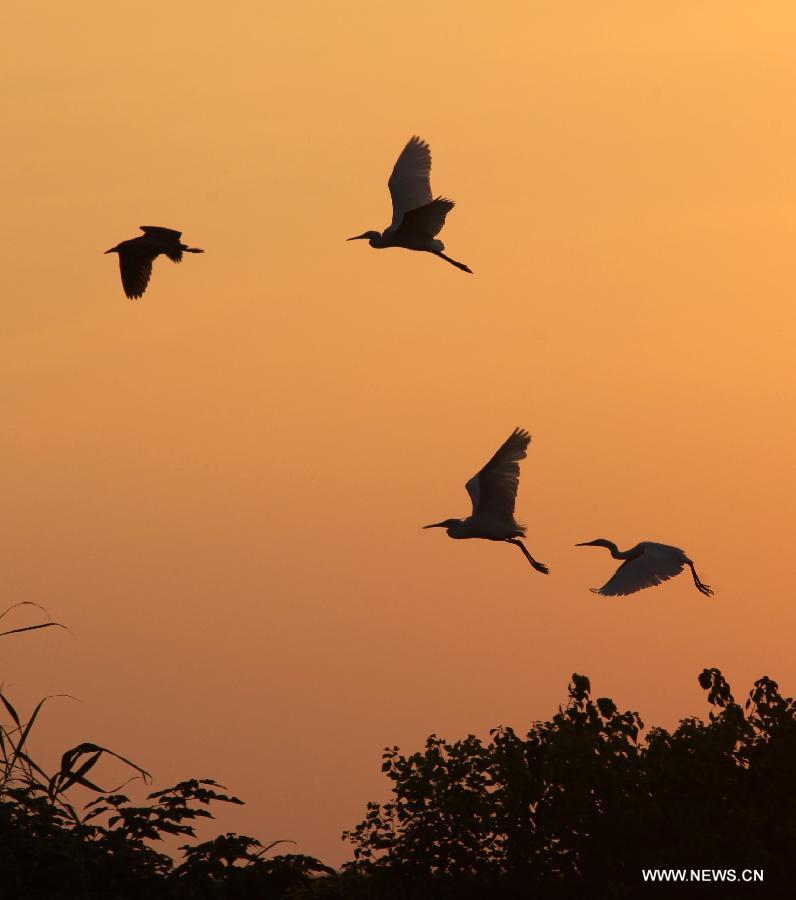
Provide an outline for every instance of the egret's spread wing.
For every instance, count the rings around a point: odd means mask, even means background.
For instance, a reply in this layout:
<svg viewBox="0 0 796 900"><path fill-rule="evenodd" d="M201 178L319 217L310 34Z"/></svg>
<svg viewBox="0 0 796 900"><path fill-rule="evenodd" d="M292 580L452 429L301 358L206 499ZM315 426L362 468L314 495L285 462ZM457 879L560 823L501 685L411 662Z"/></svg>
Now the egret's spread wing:
<svg viewBox="0 0 796 900"><path fill-rule="evenodd" d="M430 185L431 155L429 145L418 137L412 137L406 145L396 162L388 182L393 208L393 218L389 230L397 229L406 213L431 202L433 198Z"/></svg>
<svg viewBox="0 0 796 900"><path fill-rule="evenodd" d="M154 237L160 237L169 240L179 240L181 236L182 232L167 228L156 226L139 226L140 228L146 235Z"/></svg>
<svg viewBox="0 0 796 900"><path fill-rule="evenodd" d="M491 459L465 486L473 504L473 516L485 516L504 520L513 521L514 510L519 480L519 461L525 458L531 437L528 432L516 428Z"/></svg>
<svg viewBox="0 0 796 900"><path fill-rule="evenodd" d="M676 548L658 547L648 545L640 556L623 562L614 575L597 593L604 596L614 596L627 595L642 589L657 585L677 575L682 571L684 564L682 557L684 554Z"/></svg>
<svg viewBox="0 0 796 900"><path fill-rule="evenodd" d="M454 201L444 198L437 198L431 202L418 208L406 212L399 226L395 230L396 234L422 239L433 239L441 230L444 225L447 214L455 206Z"/></svg>
<svg viewBox="0 0 796 900"><path fill-rule="evenodd" d="M118 253L122 281L125 293L130 300L141 297L145 291L151 276L153 256L149 251L142 251L141 249L126 247Z"/></svg>

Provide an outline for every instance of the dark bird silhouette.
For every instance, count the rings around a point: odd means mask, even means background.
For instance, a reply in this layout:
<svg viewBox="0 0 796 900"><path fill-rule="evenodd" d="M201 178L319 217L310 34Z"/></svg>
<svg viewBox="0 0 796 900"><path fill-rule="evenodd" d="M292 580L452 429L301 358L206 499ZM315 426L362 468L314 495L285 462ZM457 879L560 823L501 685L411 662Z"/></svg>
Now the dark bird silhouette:
<svg viewBox="0 0 796 900"><path fill-rule="evenodd" d="M442 252L445 248L444 243L436 237L443 228L447 214L454 208L454 201L441 197L433 198L430 185L431 155L429 145L418 137L412 137L398 158L388 182L393 208L393 217L390 226L381 233L377 231L368 231L347 240L368 239L370 246L374 248L402 247L413 250L430 252L465 272L473 273L468 266L447 256Z"/></svg>
<svg viewBox="0 0 796 900"><path fill-rule="evenodd" d="M608 548L613 558L623 560L611 579L601 589L592 589L593 592L605 596L627 595L642 589L657 585L678 575L686 565L690 567L696 588L704 595L709 596L713 594L712 588L699 579L693 562L682 549L672 546L648 541L642 542L626 551L620 551L614 542L604 539L598 539L578 544L575 546L596 546Z"/></svg>
<svg viewBox="0 0 796 900"><path fill-rule="evenodd" d="M202 249L189 247L180 242L181 232L159 226L139 226L145 234L121 243L105 252L118 254L122 283L126 296L131 299L139 298L144 294L150 279L153 261L162 253L176 263L181 262L183 252L196 253L204 253Z"/></svg>
<svg viewBox="0 0 796 900"><path fill-rule="evenodd" d="M526 451L531 438L527 431L515 429L486 465L466 483L465 487L471 499L473 508L472 515L465 519L447 519L441 522L425 526L424 528L444 527L452 539L480 538L496 541L504 541L518 546L534 569L544 574L550 573L548 567L534 559L519 538L524 537L526 529L513 518L519 479L519 461L526 457Z"/></svg>

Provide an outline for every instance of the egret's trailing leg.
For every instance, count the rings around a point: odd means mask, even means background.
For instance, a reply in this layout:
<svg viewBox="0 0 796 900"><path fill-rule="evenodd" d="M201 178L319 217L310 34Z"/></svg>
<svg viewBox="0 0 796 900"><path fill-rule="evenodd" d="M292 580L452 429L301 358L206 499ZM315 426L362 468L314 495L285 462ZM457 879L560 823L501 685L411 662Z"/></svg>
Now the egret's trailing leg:
<svg viewBox="0 0 796 900"><path fill-rule="evenodd" d="M443 253L438 251L433 255L435 255L462 270L471 274L473 274L472 270L468 266L464 264L454 260Z"/></svg>
<svg viewBox="0 0 796 900"><path fill-rule="evenodd" d="M545 574L549 574L549 568L545 565L535 560L521 541L517 539L507 539L507 542L515 545L519 547L534 569L539 572Z"/></svg>
<svg viewBox="0 0 796 900"><path fill-rule="evenodd" d="M713 596L713 591L710 586L702 582L698 576L693 563L689 560L687 563L691 570L696 587L700 592L706 596Z"/></svg>

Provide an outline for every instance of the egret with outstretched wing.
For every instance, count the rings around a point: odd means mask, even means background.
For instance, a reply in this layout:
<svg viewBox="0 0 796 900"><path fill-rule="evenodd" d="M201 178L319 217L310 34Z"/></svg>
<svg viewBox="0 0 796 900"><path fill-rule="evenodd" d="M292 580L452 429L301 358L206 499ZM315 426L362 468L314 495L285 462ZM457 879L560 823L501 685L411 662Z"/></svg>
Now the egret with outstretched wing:
<svg viewBox="0 0 796 900"><path fill-rule="evenodd" d="M609 549L613 558L623 560L613 577L600 589L592 589L594 593L604 596L614 596L627 595L646 588L658 585L678 575L686 565L690 567L695 585L702 594L709 596L713 594L713 590L699 579L693 562L682 549L673 546L652 542L642 542L626 551L619 551L616 544L606 539L598 539L578 544L575 546L599 546Z"/></svg>
<svg viewBox="0 0 796 900"><path fill-rule="evenodd" d="M118 253L123 288L127 297L131 299L141 297L147 288L151 275L153 262L159 255L163 254L176 263L181 262L183 252L196 253L204 253L202 249L189 247L180 242L181 232L157 226L140 226L144 234L132 239L124 241L104 253Z"/></svg>
<svg viewBox="0 0 796 900"><path fill-rule="evenodd" d="M388 182L393 208L392 222L384 232L368 231L347 240L368 239L370 246L376 248L401 247L412 250L430 252L466 272L473 273L469 267L443 254L446 245L436 237L442 229L447 215L454 207L454 201L441 197L433 198L430 185L431 155L429 145L418 137L412 137L398 158Z"/></svg>
<svg viewBox="0 0 796 900"><path fill-rule="evenodd" d="M446 528L448 536L454 539L480 538L495 541L504 541L518 546L535 570L545 574L549 573L548 567L534 559L520 539L525 536L526 528L515 520L514 511L519 482L519 461L525 458L531 437L527 431L515 429L486 465L464 485L472 502L472 514L466 519L448 519L423 528Z"/></svg>

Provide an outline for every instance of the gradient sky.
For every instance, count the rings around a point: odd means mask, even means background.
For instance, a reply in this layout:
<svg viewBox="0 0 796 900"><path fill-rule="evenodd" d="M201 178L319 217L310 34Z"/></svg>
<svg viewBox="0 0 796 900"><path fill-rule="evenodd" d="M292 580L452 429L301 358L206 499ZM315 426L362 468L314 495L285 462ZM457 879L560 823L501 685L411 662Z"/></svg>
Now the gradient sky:
<svg viewBox="0 0 796 900"><path fill-rule="evenodd" d="M336 864L350 855L338 836L388 791L379 756L387 743L413 752L432 731L452 739L502 723L521 729L556 712L573 670L590 675L594 691L660 725L707 710L695 677L704 666L720 666L740 696L764 673L796 690L792 580L794 496L796 153L796 12L789 2L586 2L465 6L460 3L233 3L19 3L4 13L2 183L0 373L2 447L0 536L4 601L37 600L72 630L27 634L2 644L4 689L26 709L44 694L74 694L50 705L33 749L54 766L62 749L87 739L110 746L152 770L157 790L185 777L215 777L248 802L221 817L217 828L298 841L297 849ZM386 179L399 150L413 133L432 144L432 190L458 201L443 234L449 253L475 269L471 278L427 255L374 250L344 238L391 221ZM483 542L455 542L419 526L470 511L463 485L518 424L533 433L516 507L532 553L552 567L548 578L533 572L514 548ZM683 546L717 596L699 596L688 575L630 598L602 599L588 593L614 571L608 552L572 546L601 535L626 546L647 538ZM136 234L139 223L174 227L207 252L177 266L160 259L144 299L126 301L109 247ZM109 766L101 778L111 787L121 774Z"/></svg>

